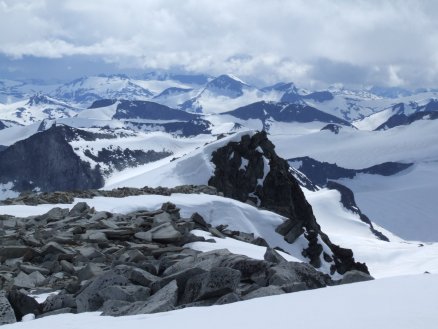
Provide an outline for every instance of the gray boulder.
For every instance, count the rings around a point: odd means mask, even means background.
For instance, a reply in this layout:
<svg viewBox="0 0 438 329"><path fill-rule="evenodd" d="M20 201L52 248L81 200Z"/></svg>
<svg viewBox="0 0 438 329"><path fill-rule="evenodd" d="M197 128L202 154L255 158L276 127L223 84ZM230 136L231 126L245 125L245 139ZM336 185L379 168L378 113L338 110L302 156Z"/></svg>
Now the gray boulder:
<svg viewBox="0 0 438 329"><path fill-rule="evenodd" d="M42 219L48 220L46 221L48 222L57 221L62 219L69 215L69 211L68 209L64 209L57 207L50 209L46 214L45 214L39 217Z"/></svg>
<svg viewBox="0 0 438 329"><path fill-rule="evenodd" d="M228 304L240 301L243 299L236 293L234 292L230 293L229 293L221 297L216 301L215 305L219 305Z"/></svg>
<svg viewBox="0 0 438 329"><path fill-rule="evenodd" d="M277 264L278 264L286 262L288 261L275 250L275 249L268 247L264 255L264 259L269 262L271 262Z"/></svg>
<svg viewBox="0 0 438 329"><path fill-rule="evenodd" d="M86 202L79 202L70 210L69 215L70 217L74 217L83 215L89 212L90 210L90 208Z"/></svg>
<svg viewBox="0 0 438 329"><path fill-rule="evenodd" d="M18 258L22 257L27 254L32 253L34 253L32 249L26 246L12 245L3 245L5 246L0 246L0 260L2 259L6 260L7 259Z"/></svg>
<svg viewBox="0 0 438 329"><path fill-rule="evenodd" d="M283 285L280 287L287 293L299 292L300 291L306 290L308 289L307 285L303 282L297 282L289 284Z"/></svg>
<svg viewBox="0 0 438 329"><path fill-rule="evenodd" d="M217 266L226 267L234 269L240 271L242 276L242 280L250 280L260 285L261 286L266 286L267 282L268 271L273 264L263 260L252 259L246 256L238 255L231 255L226 257L222 257Z"/></svg>
<svg viewBox="0 0 438 329"><path fill-rule="evenodd" d="M50 272L50 270L39 266L37 266L26 264L20 264L19 266L21 270L27 274L37 271L42 274L44 275L48 275Z"/></svg>
<svg viewBox="0 0 438 329"><path fill-rule="evenodd" d="M5 295L5 291L0 291L0 325L7 324L15 323L16 319L13 308L12 307Z"/></svg>
<svg viewBox="0 0 438 329"><path fill-rule="evenodd" d="M48 243L41 248L41 251L43 255L57 255L61 254L64 255L68 254L71 255L75 254L74 252L66 248L65 248L58 243L53 241Z"/></svg>
<svg viewBox="0 0 438 329"><path fill-rule="evenodd" d="M37 318L42 318L48 316L63 314L68 313L76 313L76 309L75 308L71 308L68 307L64 308L63 308L55 310L45 313L40 314Z"/></svg>
<svg viewBox="0 0 438 329"><path fill-rule="evenodd" d="M248 294L243 296L243 300L247 300L255 298L270 296L284 294L285 292L283 289L277 286L268 286L266 287L262 287L249 293Z"/></svg>
<svg viewBox="0 0 438 329"><path fill-rule="evenodd" d="M172 281L144 302L136 302L123 307L113 307L113 309L107 310L101 315L120 316L127 315L146 314L170 311L174 309L177 302L178 296L178 287L176 281Z"/></svg>
<svg viewBox="0 0 438 329"><path fill-rule="evenodd" d="M353 271L349 271L344 274L342 280L341 278L340 284L347 284L365 281L374 280L374 278L368 274L366 273L355 270L351 270Z"/></svg>
<svg viewBox="0 0 438 329"><path fill-rule="evenodd" d="M179 240L183 237L181 233L177 230L175 228L171 222L164 222L164 223L151 229L149 232L151 233L153 242L154 241L164 243L171 243Z"/></svg>
<svg viewBox="0 0 438 329"><path fill-rule="evenodd" d="M110 286L105 288L98 293L104 301L111 300L116 300L130 302L143 301L147 300L150 296L151 289L137 285L132 286Z"/></svg>
<svg viewBox="0 0 438 329"><path fill-rule="evenodd" d="M241 275L239 271L229 268L221 267L217 267L206 273L199 274L191 278L187 281L182 301L185 304L194 302L213 297L219 297L236 290L240 281Z"/></svg>
<svg viewBox="0 0 438 329"><path fill-rule="evenodd" d="M111 272L107 272L102 275L96 278L77 295L76 298L77 309L78 313L83 312L97 311L102 305L104 301L98 293L107 287L114 286L114 285L123 286L129 285L129 280L125 277L115 273Z"/></svg>
<svg viewBox="0 0 438 329"><path fill-rule="evenodd" d="M306 263L292 262L279 264L269 269L268 281L269 285L273 285L280 286L297 283L301 282L305 284L308 289L312 289L316 288L325 287L327 283L331 283L330 277L318 271L312 266Z"/></svg>
<svg viewBox="0 0 438 329"><path fill-rule="evenodd" d="M132 303L127 301L121 300L106 300L100 309L102 313L102 315L107 315L116 316L122 312L123 310L128 308L131 304Z"/></svg>
<svg viewBox="0 0 438 329"><path fill-rule="evenodd" d="M195 276L206 272L206 271L199 268L193 267L195 268L189 268L176 273L172 274L152 283L151 286L152 292L155 292L161 289L166 285L171 282L171 281L176 280L179 289L182 293L184 291L186 284L188 280Z"/></svg>
<svg viewBox="0 0 438 329"><path fill-rule="evenodd" d="M89 263L81 269L77 271L77 275L80 281L91 279L91 278L96 277L104 273L104 272L101 267L97 264L93 263Z"/></svg>
<svg viewBox="0 0 438 329"><path fill-rule="evenodd" d="M123 276L129 279L132 283L141 285L147 287L148 287L154 282L160 280L160 278L146 271L132 266L124 265L119 265L113 268L113 272Z"/></svg>
<svg viewBox="0 0 438 329"><path fill-rule="evenodd" d="M75 299L72 295L64 294L52 294L46 299L42 305L43 311L43 313L46 313L61 309L67 308L74 309L76 308L76 303Z"/></svg>
<svg viewBox="0 0 438 329"><path fill-rule="evenodd" d="M25 288L29 289L34 288L36 287L36 283L35 280L25 273L21 271L20 271L18 275L14 278L14 286L18 288Z"/></svg>

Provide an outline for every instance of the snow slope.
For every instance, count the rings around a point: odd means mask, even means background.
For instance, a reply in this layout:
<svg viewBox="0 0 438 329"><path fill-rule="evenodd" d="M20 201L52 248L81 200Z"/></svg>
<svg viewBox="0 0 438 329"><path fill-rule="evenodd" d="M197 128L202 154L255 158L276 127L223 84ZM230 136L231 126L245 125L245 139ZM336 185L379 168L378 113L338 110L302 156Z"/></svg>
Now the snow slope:
<svg viewBox="0 0 438 329"><path fill-rule="evenodd" d="M353 190L357 202L360 207L370 218L394 233L406 239L413 239L423 241L438 241L438 217L436 201L438 193L438 161L416 163L412 168L398 174L388 177L364 174L360 174L353 179L343 179L338 181Z"/></svg>
<svg viewBox="0 0 438 329"><path fill-rule="evenodd" d="M414 166L393 176L388 177L373 175L361 174L352 179L345 179L339 182L346 185L355 193L358 207L374 221L380 225L406 239L429 241L438 241L438 205L435 200L438 190L438 122L434 120L419 120L407 126L396 127L385 131L358 131L342 129L338 135L325 131L295 135L270 135L279 154L286 158L309 156L319 161L334 163L345 168L357 169L364 168L390 161L409 163L414 163Z"/></svg>
<svg viewBox="0 0 438 329"><path fill-rule="evenodd" d="M4 326L5 329L29 329L50 328L113 329L121 327L167 329L183 325L184 328L200 329L247 328L258 329L291 327L313 329L327 328L348 329L390 328L405 329L435 329L438 321L436 306L438 302L438 275L418 275L364 282L355 284L332 287L262 298L219 306L191 308L157 314L120 317L100 317L98 312L74 315L66 314L46 317L41 319Z"/></svg>
<svg viewBox="0 0 438 329"><path fill-rule="evenodd" d="M143 171L136 170L137 175L133 177L129 171L125 172L127 177L131 176L129 179L117 179L116 182L109 180L104 188L109 189L126 186L133 187L138 187L149 186L153 187L160 186L171 187L180 185L191 184L198 185L207 184L208 180L213 174L214 166L210 161L211 155L214 150L227 144L232 141L240 141L241 137L246 134L251 134L248 131L235 134L213 142L205 146L192 151L176 160L158 167L143 167Z"/></svg>
<svg viewBox="0 0 438 329"><path fill-rule="evenodd" d="M308 201L312 206L315 216L323 231L330 236L331 241L344 247L352 249L357 260L366 262L371 274L377 278L404 275L420 274L426 271L433 273L438 273L438 243L423 243L415 241L408 241L404 240L385 229L374 223L375 228L387 236L390 240L390 242L383 241L376 238L371 232L368 225L361 221L358 216L350 211L345 209L340 202L340 195L338 191L324 189L314 192L304 189L305 194Z"/></svg>

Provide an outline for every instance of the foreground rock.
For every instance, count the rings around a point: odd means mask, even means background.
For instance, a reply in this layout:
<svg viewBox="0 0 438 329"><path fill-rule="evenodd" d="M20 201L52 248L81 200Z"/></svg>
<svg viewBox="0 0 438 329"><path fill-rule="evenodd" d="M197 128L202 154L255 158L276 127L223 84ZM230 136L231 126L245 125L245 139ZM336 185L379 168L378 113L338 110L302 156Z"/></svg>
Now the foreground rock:
<svg viewBox="0 0 438 329"><path fill-rule="evenodd" d="M188 218L181 217L179 209L171 203L166 203L159 209L153 211L141 210L126 214L98 212L84 203L78 203L71 210L55 208L43 215L25 218L8 216L1 218L3 230L0 251L1 268L0 283L0 306L2 323L12 323L32 314L41 317L57 314L99 311L104 315L115 316L153 313L194 306L218 305L249 299L369 279L367 275L357 271L347 273L344 281L334 282L329 276L318 271L309 264L288 262L274 249L268 247L263 261L240 255L233 254L224 249L207 252L196 251L185 247L186 243L205 240L190 233L194 229L200 229L220 237L230 237L259 245L268 244L248 233L227 230L225 226L211 227L197 212ZM39 304L27 294L35 289L42 291L60 291L55 295L50 295L44 303Z"/></svg>

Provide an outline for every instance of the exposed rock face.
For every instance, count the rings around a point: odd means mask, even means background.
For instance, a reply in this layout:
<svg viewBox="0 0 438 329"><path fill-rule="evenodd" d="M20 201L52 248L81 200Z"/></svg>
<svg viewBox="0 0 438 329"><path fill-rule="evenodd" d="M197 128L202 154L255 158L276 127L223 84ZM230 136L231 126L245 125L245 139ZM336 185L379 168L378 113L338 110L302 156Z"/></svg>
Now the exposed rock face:
<svg viewBox="0 0 438 329"><path fill-rule="evenodd" d="M307 156L305 157L301 157L290 159L287 161L302 173L315 184L321 186L325 186L329 180L334 180L342 178L353 178L359 173L387 176L393 175L405 170L413 165L412 163L386 162L363 169L350 169L341 167L336 164L325 162L321 162Z"/></svg>
<svg viewBox="0 0 438 329"><path fill-rule="evenodd" d="M66 139L66 127L60 126L54 126L46 131L38 133L26 139L16 143L0 153L0 183L14 182L14 190L19 191L29 191L36 187L44 191L89 189L92 188L100 188L104 182L99 170L91 168L89 164L84 162L76 155Z"/></svg>
<svg viewBox="0 0 438 329"><path fill-rule="evenodd" d="M266 132L262 131L251 137L247 135L243 136L240 142L232 142L212 153L212 161L215 165L215 171L208 184L215 187L226 196L244 202L248 200L259 206L287 217L286 221L278 227L277 232L283 235L288 242L292 243L304 233L309 242L309 247L303 251L303 255L309 258L312 265L317 267L321 265L322 246L318 239L319 237L333 252L333 271L337 270L341 274L348 270L355 269L368 272L366 265L355 262L351 252L351 258L346 257L348 253L338 246L333 245L327 236L322 233L313 213L312 208L306 199L297 181L290 172L288 162L278 156L274 150L275 146L268 140Z"/></svg>

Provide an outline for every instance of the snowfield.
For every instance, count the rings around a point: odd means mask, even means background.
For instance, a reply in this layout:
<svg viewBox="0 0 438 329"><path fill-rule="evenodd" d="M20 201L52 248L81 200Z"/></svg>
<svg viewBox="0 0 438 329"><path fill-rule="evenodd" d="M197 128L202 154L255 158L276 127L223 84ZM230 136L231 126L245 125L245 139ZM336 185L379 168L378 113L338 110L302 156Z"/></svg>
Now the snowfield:
<svg viewBox="0 0 438 329"><path fill-rule="evenodd" d="M23 322L4 326L5 329L60 329L97 329L142 328L167 329L179 326L185 328L198 329L249 328L253 329L282 328L286 325L295 328L317 329L324 328L351 329L389 328L406 329L436 329L438 318L436 307L438 303L438 275L424 275L398 277L352 284L255 299L226 305L206 307L190 308L163 313L118 317L99 316L100 312L82 313L77 315L67 314L51 316L27 322Z"/></svg>

